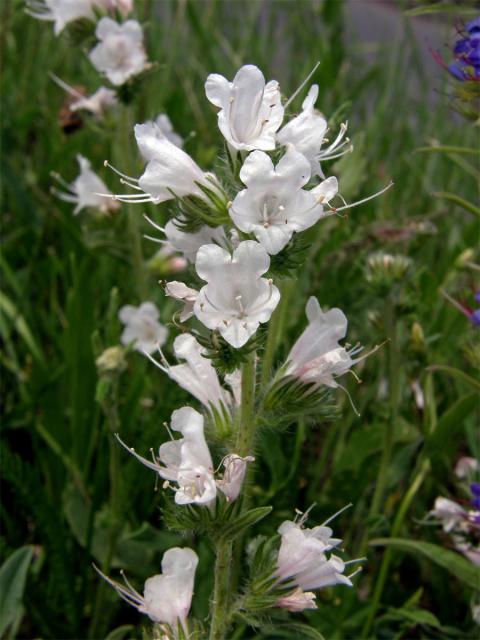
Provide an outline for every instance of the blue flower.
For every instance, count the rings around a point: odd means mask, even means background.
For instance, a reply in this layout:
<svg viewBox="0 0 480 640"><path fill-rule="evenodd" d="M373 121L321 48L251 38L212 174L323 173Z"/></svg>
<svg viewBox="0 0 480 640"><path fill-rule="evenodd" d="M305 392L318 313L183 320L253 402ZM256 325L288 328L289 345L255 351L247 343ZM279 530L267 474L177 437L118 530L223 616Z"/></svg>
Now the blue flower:
<svg viewBox="0 0 480 640"><path fill-rule="evenodd" d="M480 16L466 24L462 34L464 37L456 42L453 51L455 60L447 66L450 73L457 79L461 81L476 81L480 80Z"/></svg>

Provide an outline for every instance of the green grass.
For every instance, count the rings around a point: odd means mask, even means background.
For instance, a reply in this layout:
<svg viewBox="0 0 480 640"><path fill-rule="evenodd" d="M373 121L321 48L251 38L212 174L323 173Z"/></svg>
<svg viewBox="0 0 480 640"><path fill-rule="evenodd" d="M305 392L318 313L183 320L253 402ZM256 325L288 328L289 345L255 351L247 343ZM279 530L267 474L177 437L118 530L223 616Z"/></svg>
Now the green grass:
<svg viewBox="0 0 480 640"><path fill-rule="evenodd" d="M290 298L284 338L273 363L279 364L304 325L304 308L308 295L316 295L324 307L340 306L350 320L348 339L372 347L396 335L394 368L389 370L391 341L357 368L361 386L351 377L345 382L362 417L356 417L345 394L338 393L341 414L333 423L322 418L289 425L283 433L268 429L258 455L259 467L253 490L256 506L274 505L273 514L258 526L258 532L272 534L280 522L316 502L313 517L319 523L350 501L354 506L335 523L350 558L367 549L367 560L353 590L337 588L319 593L319 611L297 616L331 640L359 637L367 617L385 548L365 546L365 539L387 538L409 486L422 474L394 537L451 547L451 540L423 522L437 495L456 496L453 466L461 455L479 455L473 384L466 378L434 366L446 365L474 377L478 362L478 330L440 295L440 288L471 303L478 280L478 217L459 203L433 194L450 192L473 204L477 202L478 158L450 153L415 153L435 140L446 146L475 148L477 129L454 114L425 71L426 46L411 39L411 18L404 18L401 39L377 50L374 64L365 67L358 42L343 41L345 8L341 1L214 2L137 1L138 15L145 21L149 58L159 64L140 85L131 105L101 124L87 120L75 133L64 134L57 120L64 96L47 74L52 71L67 82L97 88L98 78L79 45L53 35L51 26L24 15L20 1L2 3L2 233L0 318L2 378L2 554L5 559L24 544L35 547L23 594L24 613L16 638L103 638L118 625L136 625L122 637L142 637L139 616L108 591L96 631L90 627L100 587L91 562L103 563L116 531L112 568L125 568L137 584L159 570L161 554L172 545L191 543L201 556L192 613L203 621L209 612L212 552L207 540L183 538L165 529L161 522L162 491L154 492L154 477L112 444L110 427L117 422L122 438L143 452L167 438L162 425L174 409L192 400L138 354L128 354L128 369L106 389L106 402L99 402L95 360L102 349L118 343L121 328L116 318L118 306L152 299L168 323L176 305L162 294L158 272L135 273L135 255L126 206L109 219L94 219L87 211L74 218L70 207L49 193L52 169L71 181L77 173L75 153L85 153L113 190L123 188L102 164L105 158L136 176L142 168L130 125L166 111L201 167L209 168L222 144L213 109L204 96L203 82L210 71L232 76L241 63L254 63L280 82L284 95L290 95L319 59L321 63L313 78L320 86L319 106L335 125L348 116L355 151L327 169L339 174L342 194L351 202L374 192L393 179L396 185L385 195L340 217L329 218L307 233L310 251ZM372 638L474 638L470 609L473 589L462 579L460 561L453 574L430 558L393 547ZM376 251L405 255L413 261L406 276L391 288L374 287L366 278L367 256ZM369 513L392 409L392 383L397 388L391 459L378 512ZM168 218L169 207L148 205L133 210L140 233L149 232L141 214L146 212L160 222ZM417 379L425 392L425 410L416 408L410 384ZM112 455L117 455L120 472L114 498L108 471ZM150 259L157 247L142 240L142 256ZM424 342L411 340L414 323L422 327ZM244 629L237 638L265 637ZM169 345L177 332L171 326Z"/></svg>

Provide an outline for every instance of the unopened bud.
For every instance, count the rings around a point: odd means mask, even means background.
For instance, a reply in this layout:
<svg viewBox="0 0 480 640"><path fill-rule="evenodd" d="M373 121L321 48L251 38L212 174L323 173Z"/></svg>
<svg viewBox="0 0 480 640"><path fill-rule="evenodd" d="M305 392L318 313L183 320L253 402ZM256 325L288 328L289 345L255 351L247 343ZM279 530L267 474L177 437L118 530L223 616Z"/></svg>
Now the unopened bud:
<svg viewBox="0 0 480 640"><path fill-rule="evenodd" d="M424 352L426 347L425 338L422 326L418 322L414 322L411 329L411 344L414 351L419 352Z"/></svg>
<svg viewBox="0 0 480 640"><path fill-rule="evenodd" d="M105 373L111 373L115 372L119 373L126 368L125 353L124 348L119 346L113 346L115 347L110 347L104 350L96 360L97 369L100 374Z"/></svg>

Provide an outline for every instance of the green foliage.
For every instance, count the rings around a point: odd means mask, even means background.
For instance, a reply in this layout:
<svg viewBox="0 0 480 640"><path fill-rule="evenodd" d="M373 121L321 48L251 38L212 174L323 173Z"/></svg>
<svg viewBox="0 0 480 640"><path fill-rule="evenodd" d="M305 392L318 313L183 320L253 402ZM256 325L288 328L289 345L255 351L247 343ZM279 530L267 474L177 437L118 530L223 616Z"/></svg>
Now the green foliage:
<svg viewBox="0 0 480 640"><path fill-rule="evenodd" d="M404 539L391 538L389 539L376 539L369 542L373 546L380 545L401 549L399 550L415 553L429 560L443 568L469 587L475 590L479 590L480 580L480 569L475 565L464 558L458 553L443 548L437 545L421 541L408 540Z"/></svg>
<svg viewBox="0 0 480 640"><path fill-rule="evenodd" d="M13 638L16 634L24 614L24 609L22 605L22 599L27 577L28 570L32 560L34 552L33 547L27 545L16 550L3 564L0 568L0 636L8 638Z"/></svg>

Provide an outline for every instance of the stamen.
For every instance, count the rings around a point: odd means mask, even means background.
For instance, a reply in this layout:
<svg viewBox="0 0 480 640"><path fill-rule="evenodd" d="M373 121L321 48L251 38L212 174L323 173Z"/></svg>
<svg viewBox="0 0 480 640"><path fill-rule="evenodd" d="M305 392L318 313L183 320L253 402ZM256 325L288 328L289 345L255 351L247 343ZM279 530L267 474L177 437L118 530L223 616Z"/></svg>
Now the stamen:
<svg viewBox="0 0 480 640"><path fill-rule="evenodd" d="M165 229L156 223L149 217L145 214L143 214L143 216L147 221L150 224L156 229L163 233L165 233Z"/></svg>
<svg viewBox="0 0 480 640"><path fill-rule="evenodd" d="M145 234L143 234L143 237L148 240L149 240L158 244L169 244L168 241L153 237L149 235Z"/></svg>
<svg viewBox="0 0 480 640"><path fill-rule="evenodd" d="M72 185L65 180L58 172L52 171L50 173L51 177L55 179L55 180L69 191L72 191Z"/></svg>
<svg viewBox="0 0 480 640"><path fill-rule="evenodd" d="M54 187L51 187L49 191L60 199L67 202L74 203L78 203L78 197L70 194L66 194L66 193L60 191Z"/></svg>
<svg viewBox="0 0 480 640"><path fill-rule="evenodd" d="M168 375L168 369L161 364L154 358L148 353L145 351L143 351L144 354L155 366Z"/></svg>
<svg viewBox="0 0 480 640"><path fill-rule="evenodd" d="M140 181L137 179L132 177L125 174L117 169L107 160L104 161L104 166L109 168L121 177L134 182L138 183Z"/></svg>
<svg viewBox="0 0 480 640"><path fill-rule="evenodd" d="M54 82L61 88L69 94L79 99L83 99L86 97L62 80L57 76L54 73L50 72L49 75Z"/></svg>
<svg viewBox="0 0 480 640"><path fill-rule="evenodd" d="M325 526L335 519L342 513L349 508L353 506L353 503L349 503L342 508L325 521L323 522L321 526Z"/></svg>
<svg viewBox="0 0 480 640"><path fill-rule="evenodd" d="M136 185L129 181L123 178L121 178L120 181L120 183L125 185L138 191L140 191L144 193L142 189L137 185Z"/></svg>
<svg viewBox="0 0 480 640"><path fill-rule="evenodd" d="M317 62L311 71L300 85L287 101L284 106L285 111L286 110L290 104L296 97L308 82L315 72L320 64L320 61L317 61Z"/></svg>
<svg viewBox="0 0 480 640"><path fill-rule="evenodd" d="M155 463L150 462L149 460L137 454L135 450L124 443L116 432L115 436L119 443L132 455L144 465L158 473L163 469L157 462Z"/></svg>
<svg viewBox="0 0 480 640"><path fill-rule="evenodd" d="M393 186L393 181L390 182L386 187L370 196L367 197L361 200L345 206L337 208L332 208L331 211L332 213L336 213L340 211L358 206L379 196L383 194Z"/></svg>

